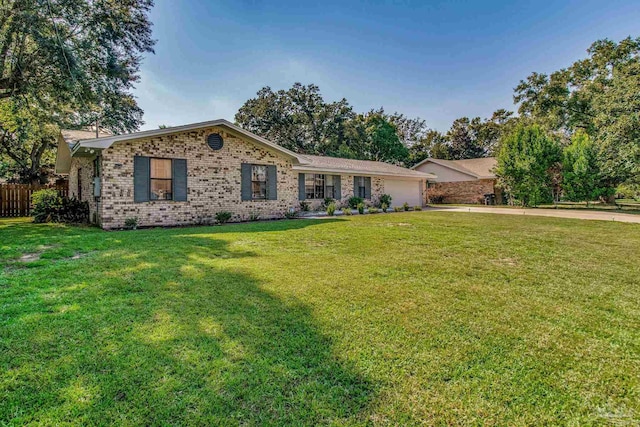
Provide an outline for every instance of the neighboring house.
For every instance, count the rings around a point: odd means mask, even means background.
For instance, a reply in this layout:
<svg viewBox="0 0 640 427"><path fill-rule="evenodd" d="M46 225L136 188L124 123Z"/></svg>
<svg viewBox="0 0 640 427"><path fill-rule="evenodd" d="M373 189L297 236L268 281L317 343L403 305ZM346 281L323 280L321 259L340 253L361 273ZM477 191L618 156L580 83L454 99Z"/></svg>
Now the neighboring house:
<svg viewBox="0 0 640 427"><path fill-rule="evenodd" d="M217 211L232 211L234 221L247 220L253 217L276 218L293 209L298 209L303 199L317 207L327 196L345 202L355 194L374 204L383 193L391 194L394 204L422 205L426 197L426 181L435 179L434 175L379 162L301 155L293 152L236 126L224 119L121 135L112 135L100 137L63 132L61 136L67 143L59 144L56 162L56 172L69 174L69 193L89 202L92 221L107 229L123 227L127 218L137 218L140 226L161 226L194 224L212 221Z"/></svg>
<svg viewBox="0 0 640 427"><path fill-rule="evenodd" d="M484 203L486 195L494 194L496 203L502 203L502 192L496 185L496 177L493 171L497 163L495 157L460 160L445 160L429 158L415 165L412 169L422 172L436 175L435 183L429 183L428 197L437 196L440 203Z"/></svg>

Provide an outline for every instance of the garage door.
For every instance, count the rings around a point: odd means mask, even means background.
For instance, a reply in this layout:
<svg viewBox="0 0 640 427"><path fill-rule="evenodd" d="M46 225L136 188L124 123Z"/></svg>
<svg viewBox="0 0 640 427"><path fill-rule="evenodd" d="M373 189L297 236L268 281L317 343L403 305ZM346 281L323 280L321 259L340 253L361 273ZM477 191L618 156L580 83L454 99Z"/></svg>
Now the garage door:
<svg viewBox="0 0 640 427"><path fill-rule="evenodd" d="M395 180L385 179L384 186L384 192L392 196L392 206L400 206L407 202L411 206L422 206L422 195L421 182L412 180Z"/></svg>

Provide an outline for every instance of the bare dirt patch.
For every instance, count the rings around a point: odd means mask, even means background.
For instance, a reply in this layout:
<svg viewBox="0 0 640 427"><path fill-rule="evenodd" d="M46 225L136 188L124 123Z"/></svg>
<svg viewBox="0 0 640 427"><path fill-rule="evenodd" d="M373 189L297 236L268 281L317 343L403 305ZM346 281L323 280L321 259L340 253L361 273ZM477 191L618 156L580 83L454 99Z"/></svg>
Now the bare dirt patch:
<svg viewBox="0 0 640 427"><path fill-rule="evenodd" d="M27 253L22 255L18 260L20 262L27 263L32 262L39 261L42 254L45 250L55 247L52 245L42 245L37 248L39 252Z"/></svg>
<svg viewBox="0 0 640 427"><path fill-rule="evenodd" d="M20 263L21 262L27 263L36 261L40 260L41 252L37 252L39 253L29 253L22 255L19 259Z"/></svg>

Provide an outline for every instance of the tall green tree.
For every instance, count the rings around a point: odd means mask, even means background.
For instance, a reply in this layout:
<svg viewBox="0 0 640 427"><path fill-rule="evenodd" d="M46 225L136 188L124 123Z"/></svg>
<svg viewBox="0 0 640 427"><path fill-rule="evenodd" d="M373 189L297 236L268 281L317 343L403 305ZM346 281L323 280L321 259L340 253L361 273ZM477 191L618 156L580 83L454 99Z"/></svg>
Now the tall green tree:
<svg viewBox="0 0 640 427"><path fill-rule="evenodd" d="M142 112L131 93L133 86L139 79L139 69L143 53L152 52L155 41L151 38L151 24L148 13L153 4L152 0L130 0L122 2L79 0L4 0L0 5L0 107L3 117L0 127L0 154L14 162L24 180L32 180L40 168L39 162L45 157L32 155L33 144L37 145L35 153L48 151L55 143L55 139L42 137L48 125L81 127L99 120L101 126L116 132L135 131L142 123ZM18 158L28 160L26 165L19 164ZM19 131L12 125L17 122L21 123Z"/></svg>
<svg viewBox="0 0 640 427"><path fill-rule="evenodd" d="M430 146L430 157L437 159L452 160L449 143L446 139L446 136L443 136L443 139L439 139Z"/></svg>
<svg viewBox="0 0 640 427"><path fill-rule="evenodd" d="M325 102L318 87L312 84L306 85L295 83L290 89L274 91L269 87L262 88L255 97L246 101L235 115L236 123L246 129L299 153L385 161L400 164L407 162L409 154L408 148L421 140L426 134L428 129L424 120L417 118L409 118L399 113L387 114L383 108L372 110L364 114L356 114L345 98L336 102Z"/></svg>
<svg viewBox="0 0 640 427"><path fill-rule="evenodd" d="M617 43L606 39L594 42L587 51L588 57L550 75L534 73L520 83L515 89L514 101L519 104L519 113L524 117L535 121L547 129L569 135L581 128L587 132L597 147L597 159L604 178L611 187L626 181L640 182L640 86L640 38L629 37Z"/></svg>
<svg viewBox="0 0 640 427"><path fill-rule="evenodd" d="M513 116L513 112L503 109L498 109L493 113L491 117L481 121L479 117L472 120L471 125L474 135L477 141L477 145L481 146L487 156L495 156L499 150L499 142L503 136L510 132L514 128L517 123L518 119Z"/></svg>
<svg viewBox="0 0 640 427"><path fill-rule="evenodd" d="M384 109L380 109L380 113L384 115L388 121L396 127L399 139L408 147L409 147L423 140L427 135L430 130L427 125L425 120L418 117L416 118L411 118L397 112L389 115L384 113Z"/></svg>
<svg viewBox="0 0 640 427"><path fill-rule="evenodd" d="M386 118L383 114L373 111L359 118L363 123L367 142L364 153L364 157L369 160L382 161L398 164L404 164L408 158L409 152L406 146L403 144L398 135L397 127Z"/></svg>
<svg viewBox="0 0 640 427"><path fill-rule="evenodd" d="M0 125L3 133L0 148L0 160L4 158L5 168L2 172L3 176L10 179L17 179L22 182L45 182L48 175L48 169L53 166L54 154L51 148L56 140L58 127L51 123L45 111L34 106L28 107L20 100L14 102L10 99L0 101Z"/></svg>
<svg viewBox="0 0 640 427"><path fill-rule="evenodd" d="M417 164L429 157L443 159L449 159L449 153L448 142L445 135L435 130L428 130L423 138L409 147L409 155L407 163L410 166Z"/></svg>
<svg viewBox="0 0 640 427"><path fill-rule="evenodd" d="M564 197L572 201L592 201L602 197L607 197L614 193L614 189L603 182L601 173L597 159L597 148L587 133L583 130L579 130L572 136L571 144L564 148L562 175L562 187Z"/></svg>
<svg viewBox="0 0 640 427"><path fill-rule="evenodd" d="M551 137L538 125L525 125L521 124L502 140L497 159L496 174L500 184L509 194L525 206L535 206L542 203L552 202L554 194L555 176L562 158L561 149L556 139Z"/></svg>
<svg viewBox="0 0 640 427"><path fill-rule="evenodd" d="M516 125L518 119L513 117L513 113L504 109L499 109L494 112L491 117L487 119L462 117L454 120L442 143L432 148L432 157L446 159L460 160L491 156L495 156L497 152L500 138Z"/></svg>
<svg viewBox="0 0 640 427"><path fill-rule="evenodd" d="M235 121L244 128L294 151L309 154L321 154L343 152L349 151L346 143L349 123L356 115L351 107L345 99L336 102L326 103L320 93L318 86L311 84L306 86L296 82L291 89L274 91L269 87L265 87L258 91L257 96L245 102L235 116Z"/></svg>
<svg viewBox="0 0 640 427"><path fill-rule="evenodd" d="M450 129L447 133L447 139L449 143L450 150L450 157L455 160L477 158L486 156L486 151L476 136L474 127L477 127L479 120L474 119L475 123L467 117L462 117L454 121Z"/></svg>

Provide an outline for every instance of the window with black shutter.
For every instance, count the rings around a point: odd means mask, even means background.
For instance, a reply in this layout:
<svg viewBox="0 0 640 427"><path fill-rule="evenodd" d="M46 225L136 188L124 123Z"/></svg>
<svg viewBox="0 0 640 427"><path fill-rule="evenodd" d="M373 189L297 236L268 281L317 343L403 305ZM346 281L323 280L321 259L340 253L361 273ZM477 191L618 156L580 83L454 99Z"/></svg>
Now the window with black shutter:
<svg viewBox="0 0 640 427"><path fill-rule="evenodd" d="M170 159L150 158L150 200L173 200L172 169L172 160Z"/></svg>
<svg viewBox="0 0 640 427"><path fill-rule="evenodd" d="M277 200L277 167L274 165L262 165L246 163L241 163L241 200L245 201L260 200Z"/></svg>
<svg viewBox="0 0 640 427"><path fill-rule="evenodd" d="M177 159L153 158L142 156L134 156L134 201L138 203L159 200L187 201L187 163L186 159Z"/></svg>
<svg viewBox="0 0 640 427"><path fill-rule="evenodd" d="M252 187L252 200L263 200L267 198L267 167L264 165L252 165L252 175L251 179Z"/></svg>

